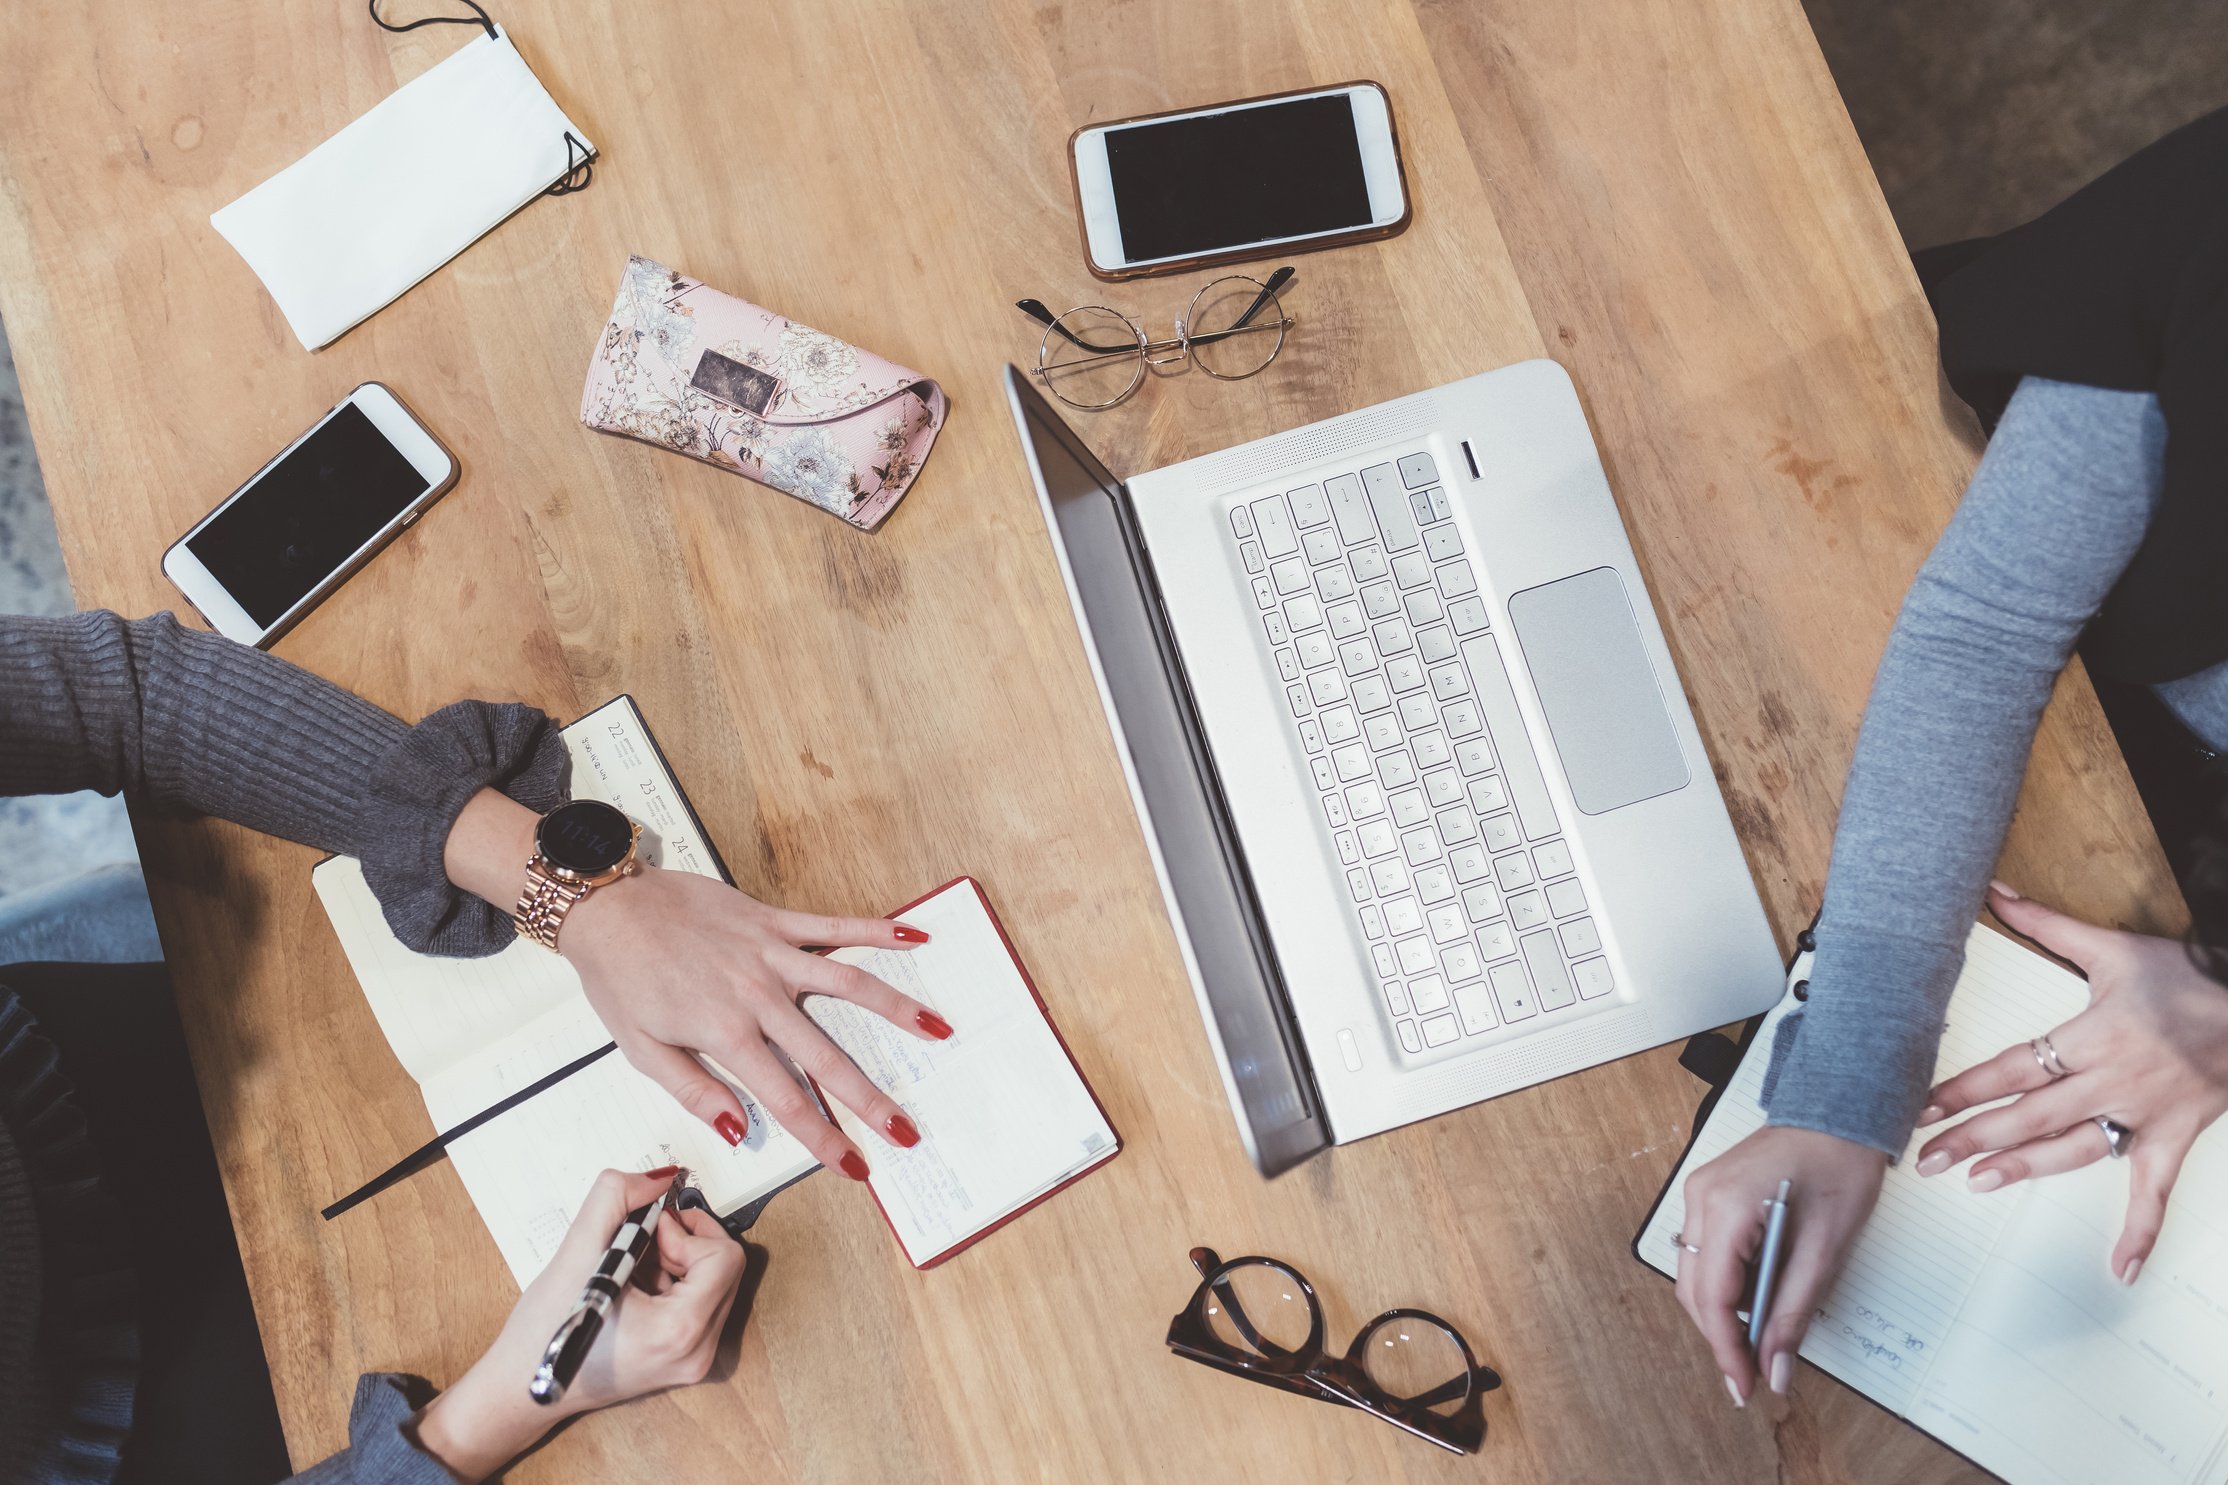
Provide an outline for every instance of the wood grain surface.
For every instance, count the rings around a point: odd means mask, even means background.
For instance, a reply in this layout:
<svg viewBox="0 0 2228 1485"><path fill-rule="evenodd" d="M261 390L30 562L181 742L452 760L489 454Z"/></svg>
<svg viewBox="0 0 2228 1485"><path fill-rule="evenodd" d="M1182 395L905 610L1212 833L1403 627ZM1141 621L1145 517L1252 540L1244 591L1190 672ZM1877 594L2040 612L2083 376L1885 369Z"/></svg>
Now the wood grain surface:
<svg viewBox="0 0 2228 1485"><path fill-rule="evenodd" d="M1543 353L1573 371L1781 943L1815 909L1843 776L1873 668L1901 594L1971 470L1978 435L1938 383L1929 314L1796 0L1442 0L656 4L501 0L498 19L604 153L586 193L534 203L329 350L307 355L207 216L469 39L463 27L382 34L353 0L22 1L0 8L0 297L79 602L138 614L174 605L160 550L309 420L366 378L392 383L460 455L462 484L278 648L406 717L461 696L523 699L570 717L623 689L636 695L746 891L785 904L872 912L964 871L981 878L1129 1146L1113 1165L936 1272L911 1272L860 1189L818 1178L772 1205L749 1321L708 1385L583 1420L515 1471L516 1480L1955 1481L1977 1471L1810 1369L1790 1405L1736 1412L1663 1281L1629 1257L1628 1241L1686 1139L1699 1088L1666 1048L1344 1149L1266 1184L1245 1163L1181 968L996 380L1035 340L1011 301L1110 302L1165 324L1200 277L1099 286L1079 261L1063 142L1083 122L1358 76L1382 80L1395 103L1417 215L1398 239L1299 259L1287 355L1253 382L1163 379L1082 430L1116 469L1146 468ZM342 1442L351 1383L366 1368L454 1377L493 1333L515 1294L498 1254L445 1166L328 1226L316 1208L427 1135L424 1106L387 1049L310 890L306 849L140 811L141 846L295 1459L304 1464ZM955 410L918 486L874 537L728 474L578 426L580 382L627 253L642 253L943 379ZM1317 1280L1335 1332L1401 1302L1453 1316L1506 1377L1481 1460L1447 1457L1381 1426L1175 1361L1161 1347L1196 1244L1282 1255ZM2106 922L2160 927L2180 906L2086 682L2072 674L2049 714L2004 865L2011 881Z"/></svg>

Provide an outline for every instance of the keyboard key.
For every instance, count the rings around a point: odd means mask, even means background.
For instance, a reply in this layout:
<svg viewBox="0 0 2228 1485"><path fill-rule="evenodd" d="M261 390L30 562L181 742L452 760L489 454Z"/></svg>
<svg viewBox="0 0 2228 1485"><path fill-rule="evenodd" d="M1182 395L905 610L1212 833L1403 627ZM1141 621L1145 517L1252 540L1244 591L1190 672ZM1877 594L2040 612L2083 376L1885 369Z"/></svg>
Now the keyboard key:
<svg viewBox="0 0 2228 1485"><path fill-rule="evenodd" d="M1437 944L1443 945L1464 940L1469 930L1460 908L1450 905L1431 908L1426 917L1432 939Z"/></svg>
<svg viewBox="0 0 2228 1485"><path fill-rule="evenodd" d="M1497 888L1490 882L1481 881L1476 884L1466 887L1462 894L1462 900L1465 911L1474 924L1481 924L1500 917L1503 910L1502 901Z"/></svg>
<svg viewBox="0 0 2228 1485"><path fill-rule="evenodd" d="M1475 597L1464 597L1448 605L1449 620L1456 634L1466 636L1488 628L1488 613L1483 602Z"/></svg>
<svg viewBox="0 0 2228 1485"><path fill-rule="evenodd" d="M1449 738L1457 741L1477 734L1484 726L1474 699L1466 699L1442 705L1441 718Z"/></svg>
<svg viewBox="0 0 2228 1485"><path fill-rule="evenodd" d="M1324 795L1322 801L1325 812L1330 824L1335 828L1344 827L1350 823L1343 798L1337 792Z"/></svg>
<svg viewBox="0 0 2228 1485"><path fill-rule="evenodd" d="M1459 664L1449 664L1432 669L1429 674L1430 684L1434 695L1442 701L1458 700L1467 694L1470 688L1467 675ZM1308 627L1295 621L1292 626L1295 630Z"/></svg>
<svg viewBox="0 0 2228 1485"><path fill-rule="evenodd" d="M1350 676L1367 673L1377 668L1378 660L1376 653L1365 639L1355 639L1340 643L1337 653L1342 669Z"/></svg>
<svg viewBox="0 0 2228 1485"><path fill-rule="evenodd" d="M1395 825L1401 828L1411 828L1420 824L1430 816L1422 793L1414 788L1395 792L1390 798L1389 803Z"/></svg>
<svg viewBox="0 0 2228 1485"><path fill-rule="evenodd" d="M1402 696L1398 708L1404 726L1411 734L1434 727L1437 722L1436 708L1428 696L1420 692Z"/></svg>
<svg viewBox="0 0 2228 1485"><path fill-rule="evenodd" d="M1288 557L1271 564L1269 576L1278 594L1290 594L1302 592L1310 586L1311 580L1306 563L1295 557Z"/></svg>
<svg viewBox="0 0 2228 1485"><path fill-rule="evenodd" d="M1422 1050L1419 1034L1413 1021L1404 1019L1397 1022L1396 1029L1400 1040L1405 1050L1412 1054Z"/></svg>
<svg viewBox="0 0 2228 1485"><path fill-rule="evenodd" d="M1374 546L1355 548L1349 555L1349 562L1357 582L1367 584L1384 578L1389 570L1383 551Z"/></svg>
<svg viewBox="0 0 2228 1485"><path fill-rule="evenodd" d="M1310 564L1320 565L1331 562L1340 555L1341 551L1334 533L1327 528L1305 532L1302 537L1302 554Z"/></svg>
<svg viewBox="0 0 2228 1485"><path fill-rule="evenodd" d="M1360 909L1361 922L1366 936L1371 939L1381 939L1386 932L1382 908L1371 902ZM1373 953L1383 945L1373 945Z"/></svg>
<svg viewBox="0 0 2228 1485"><path fill-rule="evenodd" d="M1396 856L1375 862L1371 868L1372 880L1377 890L1377 895L1388 899L1408 891L1411 883L1406 865ZM1394 929L1395 932L1412 931L1412 923L1409 930Z"/></svg>
<svg viewBox="0 0 2228 1485"><path fill-rule="evenodd" d="M1494 863L1496 877L1502 890L1506 892L1530 885L1533 879L1532 869L1528 858L1521 851L1495 858Z"/></svg>
<svg viewBox="0 0 2228 1485"><path fill-rule="evenodd" d="M1517 815L1529 839L1540 840L1558 834L1559 827L1534 747L1526 730L1497 644L1488 636L1464 641L1461 647L1465 661L1478 687L1479 702L1490 725Z"/></svg>
<svg viewBox="0 0 2228 1485"><path fill-rule="evenodd" d="M1417 866L1440 858L1442 851L1437 835L1430 825L1426 824L1402 833L1400 840L1402 851L1410 866Z"/></svg>
<svg viewBox="0 0 2228 1485"><path fill-rule="evenodd" d="M1582 889L1576 878L1567 878L1548 885L1546 892L1551 912L1558 918L1566 918L1586 910L1586 900Z"/></svg>
<svg viewBox="0 0 2228 1485"><path fill-rule="evenodd" d="M1475 979L1482 973L1482 965L1472 944L1465 940L1442 949L1440 957L1442 972L1450 982L1457 983Z"/></svg>
<svg viewBox="0 0 2228 1485"><path fill-rule="evenodd" d="M1416 626L1433 624L1442 617L1443 612L1440 600L1432 590L1425 588L1408 593L1405 598L1405 610L1410 623Z"/></svg>
<svg viewBox="0 0 2228 1485"><path fill-rule="evenodd" d="M1336 781L1328 758L1316 757L1309 760L1316 786L1319 791L1326 791L1336 786Z"/></svg>
<svg viewBox="0 0 2228 1485"><path fill-rule="evenodd" d="M1291 641L1291 633L1280 610L1273 610L1263 616L1264 628L1271 646L1283 646Z"/></svg>
<svg viewBox="0 0 2228 1485"><path fill-rule="evenodd" d="M1566 875L1574 869L1572 860L1567 844L1559 840L1549 842L1534 848L1535 863L1542 879Z"/></svg>
<svg viewBox="0 0 2228 1485"><path fill-rule="evenodd" d="M1602 945L1592 918L1582 917L1561 924L1559 934L1564 951L1569 957L1576 958L1600 952Z"/></svg>
<svg viewBox="0 0 2228 1485"><path fill-rule="evenodd" d="M1356 833L1365 858L1375 858L1387 855L1397 849L1397 837L1392 827L1383 820L1360 824Z"/></svg>
<svg viewBox="0 0 2228 1485"><path fill-rule="evenodd" d="M1436 768L1448 762L1451 756L1450 748L1443 734L1435 730L1413 735L1411 740L1417 763L1425 769Z"/></svg>
<svg viewBox="0 0 2228 1485"><path fill-rule="evenodd" d="M1464 806L1441 811L1435 818L1435 823L1442 839L1450 847L1476 839L1477 826L1474 818Z"/></svg>
<svg viewBox="0 0 2228 1485"><path fill-rule="evenodd" d="M1506 920L1488 923L1479 929L1476 936L1481 956L1489 961L1506 958L1516 953L1515 935L1513 930Z"/></svg>
<svg viewBox="0 0 2228 1485"><path fill-rule="evenodd" d="M1427 1046L1435 1047L1455 1041L1460 1036L1455 1015L1446 1014L1433 1017L1422 1022L1422 1036Z"/></svg>
<svg viewBox="0 0 2228 1485"><path fill-rule="evenodd" d="M1280 648L1275 653L1281 679L1288 682L1298 680L1300 676L1300 668L1294 651L1289 648Z"/></svg>
<svg viewBox="0 0 2228 1485"><path fill-rule="evenodd" d="M1453 657L1456 653L1456 647L1451 632L1443 626L1436 626L1420 630L1417 635L1418 653L1426 663L1436 663Z"/></svg>
<svg viewBox="0 0 2228 1485"><path fill-rule="evenodd" d="M1252 511L1266 555L1272 558L1287 556L1298 550L1297 539L1285 501L1281 496L1273 495L1252 503Z"/></svg>
<svg viewBox="0 0 2228 1485"><path fill-rule="evenodd" d="M1463 791L1458 777L1450 770L1443 769L1427 775L1425 779L1426 796L1436 809L1452 805L1463 798Z"/></svg>
<svg viewBox="0 0 2228 1485"><path fill-rule="evenodd" d="M1489 771L1493 766L1493 757L1485 735L1481 733L1476 737L1465 740L1457 745L1455 750L1457 764L1465 776L1472 776Z"/></svg>
<svg viewBox="0 0 2228 1485"><path fill-rule="evenodd" d="M1392 559L1391 568L1394 581L1402 590L1424 587L1430 583L1432 570L1429 560L1420 552L1411 552L1396 556Z"/></svg>
<svg viewBox="0 0 2228 1485"><path fill-rule="evenodd" d="M1326 618L1333 637L1342 641L1362 634L1368 628L1360 604L1350 600L1332 603L1326 611Z"/></svg>
<svg viewBox="0 0 2228 1485"><path fill-rule="evenodd" d="M1357 820L1367 819L1384 813L1384 798L1381 790L1375 782L1366 780L1346 788L1345 795L1350 817Z"/></svg>
<svg viewBox="0 0 2228 1485"><path fill-rule="evenodd" d="M1337 670L1327 668L1313 672L1308 679L1309 692L1318 706L1326 706L1342 700L1347 696L1346 682Z"/></svg>
<svg viewBox="0 0 2228 1485"><path fill-rule="evenodd" d="M1489 849L1496 852L1509 850L1522 844L1521 834L1514 816L1504 813L1486 818L1483 822L1484 840Z"/></svg>
<svg viewBox="0 0 2228 1485"><path fill-rule="evenodd" d="M1341 782L1351 783L1367 776L1371 770L1368 751L1359 745L1351 744L1341 747L1335 747L1330 754L1332 765Z"/></svg>
<svg viewBox="0 0 2228 1485"><path fill-rule="evenodd" d="M1324 481L1324 493L1342 542L1349 546L1374 539L1375 527L1359 479L1352 475L1340 475Z"/></svg>
<svg viewBox="0 0 2228 1485"><path fill-rule="evenodd" d="M1451 510L1444 488L1432 488L1428 493L1432 508L1432 520L1445 520L1450 518Z"/></svg>
<svg viewBox="0 0 2228 1485"><path fill-rule="evenodd" d="M1371 637L1378 653L1389 658L1410 650L1412 646L1412 638L1405 624L1397 618L1389 618L1378 623L1372 628Z"/></svg>
<svg viewBox="0 0 2228 1485"><path fill-rule="evenodd" d="M1455 888L1454 882L1447 869L1436 865L1415 871L1414 881L1418 897L1427 906L1447 901L1454 896Z"/></svg>
<svg viewBox="0 0 2228 1485"><path fill-rule="evenodd" d="M1417 527L1406 499L1405 487L1399 483L1394 467L1388 463L1364 468L1360 476L1388 552L1403 552L1418 545Z"/></svg>
<svg viewBox="0 0 2228 1485"><path fill-rule="evenodd" d="M1342 864L1351 867L1357 865L1360 859L1359 846L1351 831L1341 830L1334 837L1334 843L1338 851Z"/></svg>
<svg viewBox="0 0 2228 1485"><path fill-rule="evenodd" d="M1384 671L1393 691L1405 693L1417 690L1425 684L1424 672L1421 663L1412 655L1403 654L1388 661Z"/></svg>
<svg viewBox="0 0 2228 1485"><path fill-rule="evenodd" d="M1315 575L1317 590L1325 602L1332 602L1347 598L1355 591L1354 581L1348 568L1342 564L1319 568Z"/></svg>
<svg viewBox="0 0 2228 1485"><path fill-rule="evenodd" d="M1356 903L1367 902L1370 896L1370 889L1366 872L1357 868L1348 871L1346 874L1351 894Z"/></svg>
<svg viewBox="0 0 2228 1485"><path fill-rule="evenodd" d="M1299 730L1304 749L1310 754L1320 753L1324 747L1320 726L1312 719L1306 719L1299 724Z"/></svg>
<svg viewBox="0 0 2228 1485"><path fill-rule="evenodd" d="M1365 739L1374 751L1384 751L1399 745L1403 737L1396 718L1387 712L1365 718L1363 725Z"/></svg>
<svg viewBox="0 0 2228 1485"><path fill-rule="evenodd" d="M1468 844L1449 850L1448 863L1456 881L1465 884L1475 882L1484 877L1489 869L1485 852L1478 844Z"/></svg>
<svg viewBox="0 0 2228 1485"><path fill-rule="evenodd" d="M1419 935L1398 941L1395 946L1397 957L1405 973L1415 975L1426 973L1435 967L1436 959L1430 944L1424 937Z"/></svg>
<svg viewBox="0 0 2228 1485"><path fill-rule="evenodd" d="M1424 538L1425 552L1435 562L1442 562L1459 555L1462 549L1459 533L1450 525L1439 525L1425 532Z"/></svg>
<svg viewBox="0 0 2228 1485"><path fill-rule="evenodd" d="M1260 573L1263 569L1265 562L1258 543L1252 542L1241 543L1241 558L1246 571L1250 573Z"/></svg>
<svg viewBox="0 0 2228 1485"><path fill-rule="evenodd" d="M1383 902L1388 932L1396 937L1414 933L1421 928L1423 921L1420 905L1413 896L1398 896Z"/></svg>
<svg viewBox="0 0 2228 1485"><path fill-rule="evenodd" d="M1230 523L1236 536L1243 538L1253 535L1254 529L1250 513L1245 505L1241 504L1232 508L1229 514Z"/></svg>
<svg viewBox="0 0 2228 1485"><path fill-rule="evenodd" d="M1431 507L1427 493L1419 492L1411 493L1409 499L1411 511L1416 521L1420 524L1428 522L1431 518Z"/></svg>
<svg viewBox="0 0 2228 1485"><path fill-rule="evenodd" d="M1557 951L1553 933L1542 932L1525 935L1521 940L1525 961L1530 966L1540 1005L1551 1011L1567 1007L1575 1001L1575 990L1566 966Z"/></svg>
<svg viewBox="0 0 2228 1485"><path fill-rule="evenodd" d="M1302 593L1287 600L1284 604L1284 611L1289 627L1294 633L1321 627L1323 620L1321 607L1317 599L1309 593Z"/></svg>
<svg viewBox="0 0 2228 1485"><path fill-rule="evenodd" d="M1251 586L1258 607L1265 609L1275 608L1277 600L1272 585L1265 575L1252 578Z"/></svg>
<svg viewBox="0 0 2228 1485"><path fill-rule="evenodd" d="M1410 1013L1411 1006L1402 984L1397 979L1388 977L1383 984L1382 989L1389 1009L1397 1016L1404 1016Z"/></svg>
<svg viewBox="0 0 2228 1485"><path fill-rule="evenodd" d="M1505 786L1497 775L1473 780L1469 786L1469 799L1473 810L1482 817L1509 808Z"/></svg>
<svg viewBox="0 0 2228 1485"><path fill-rule="evenodd" d="M1497 1023L1485 985L1462 986L1454 991L1455 1010L1465 1033L1475 1035L1491 1029Z"/></svg>
<svg viewBox="0 0 2228 1485"><path fill-rule="evenodd" d="M1397 976L1397 966L1390 946L1383 943L1373 943L1371 947L1372 960L1380 979L1391 979Z"/></svg>
<svg viewBox="0 0 2228 1485"><path fill-rule="evenodd" d="M1572 966L1574 980L1579 994L1584 998L1594 998L1609 993L1614 987L1613 975L1606 959L1596 958L1582 961Z"/></svg>
<svg viewBox="0 0 2228 1485"><path fill-rule="evenodd" d="M1342 704L1324 710L1319 715L1327 740L1334 744L1346 743L1358 736L1359 726L1358 719L1351 707ZM1369 770L1365 763L1355 778ZM1346 771L1341 767L1341 775Z"/></svg>
<svg viewBox="0 0 2228 1485"><path fill-rule="evenodd" d="M1522 891L1509 896L1506 901L1510 920L1517 930L1521 931L1541 927L1550 920L1544 897L1537 891Z"/></svg>
<svg viewBox="0 0 2228 1485"><path fill-rule="evenodd" d="M1427 452L1419 452L1402 457L1397 463L1404 483L1410 490L1437 483L1436 464Z"/></svg>
<svg viewBox="0 0 2228 1485"><path fill-rule="evenodd" d="M1411 759L1405 752L1391 752L1377 759L1377 771L1381 782L1388 789L1400 788L1415 781L1417 774Z"/></svg>
<svg viewBox="0 0 2228 1485"><path fill-rule="evenodd" d="M1306 716L1312 709L1307 688L1301 685L1293 685L1286 688L1289 703L1295 718Z"/></svg>
<svg viewBox="0 0 2228 1485"><path fill-rule="evenodd" d="M1353 682L1352 693L1357 709L1365 715L1387 709L1392 705L1390 692L1381 676L1375 675L1364 675Z"/></svg>
<svg viewBox="0 0 2228 1485"><path fill-rule="evenodd" d="M1438 587L1441 593L1450 600L1463 598L1476 592L1476 583L1473 571L1467 559L1458 559L1436 567Z"/></svg>
<svg viewBox="0 0 2228 1485"><path fill-rule="evenodd" d="M1448 989L1442 978L1435 974L1424 974L1411 981L1408 987L1416 1011L1420 1016L1445 1010L1450 1003ZM1427 1040L1430 1023L1426 1022Z"/></svg>
<svg viewBox="0 0 2228 1485"><path fill-rule="evenodd" d="M1322 486L1313 484L1287 492L1295 525L1302 530L1325 525L1332 517Z"/></svg>
<svg viewBox="0 0 2228 1485"><path fill-rule="evenodd" d="M1360 593L1366 614L1373 619L1386 618L1398 612L1400 607L1398 595L1392 584L1380 582L1365 586Z"/></svg>
<svg viewBox="0 0 2228 1485"><path fill-rule="evenodd" d="M1329 664L1334 657L1333 646L1327 634L1321 631L1313 631L1298 638L1294 646L1301 664L1305 669L1313 669Z"/></svg>
<svg viewBox="0 0 2228 1485"><path fill-rule="evenodd" d="M1490 972L1490 981L1504 1020L1511 1023L1531 1018L1538 1012L1522 962L1512 961L1494 965Z"/></svg>

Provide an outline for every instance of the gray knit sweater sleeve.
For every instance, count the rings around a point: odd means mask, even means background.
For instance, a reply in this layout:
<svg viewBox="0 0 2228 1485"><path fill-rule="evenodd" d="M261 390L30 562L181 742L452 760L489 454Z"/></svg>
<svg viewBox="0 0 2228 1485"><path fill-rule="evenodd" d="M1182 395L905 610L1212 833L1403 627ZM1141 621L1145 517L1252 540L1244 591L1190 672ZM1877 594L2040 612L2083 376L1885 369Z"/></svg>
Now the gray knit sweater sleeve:
<svg viewBox="0 0 2228 1485"><path fill-rule="evenodd" d="M259 831L358 858L397 938L415 950L461 957L494 953L514 938L504 913L450 886L441 860L447 834L466 801L483 786L501 789L534 809L547 809L562 799L568 757L557 729L539 710L519 705L459 701L413 727L356 696L267 653L180 626L167 614L131 622L101 611L58 618L0 617L0 796L90 790L235 821Z"/></svg>
<svg viewBox="0 0 2228 1485"><path fill-rule="evenodd" d="M2027 379L2016 390L1957 512L1915 581L1891 634L1872 691L1850 771L1831 860L1807 1005L1783 1024L1764 1093L1772 1124L1823 1131L1900 1156L1929 1087L1948 998L1962 965L1963 946L2009 823L2040 715L2080 634L2137 550L2162 485L2166 427L2154 397Z"/></svg>
<svg viewBox="0 0 2228 1485"><path fill-rule="evenodd" d="M286 1485L455 1485L455 1478L436 1458L419 1447L410 1431L418 1405L411 1393L430 1394L431 1388L398 1374L374 1373L360 1377L350 1415L348 1448L291 1477Z"/></svg>

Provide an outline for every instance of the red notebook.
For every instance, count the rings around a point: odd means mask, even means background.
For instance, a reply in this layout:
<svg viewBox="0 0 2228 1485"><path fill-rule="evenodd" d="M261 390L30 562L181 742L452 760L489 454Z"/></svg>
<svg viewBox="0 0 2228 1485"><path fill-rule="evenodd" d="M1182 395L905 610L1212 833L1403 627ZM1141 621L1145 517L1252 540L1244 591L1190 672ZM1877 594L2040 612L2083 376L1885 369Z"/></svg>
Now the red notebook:
<svg viewBox="0 0 2228 1485"><path fill-rule="evenodd" d="M892 914L929 934L931 942L910 951L840 948L829 957L864 968L943 1015L955 1030L949 1041L928 1043L849 1002L813 995L803 1005L873 1082L890 1095L919 1127L923 1140L910 1150L894 1147L833 1098L822 1099L871 1165L870 1191L911 1263L921 1269L933 1267L1114 1158L1121 1140L1063 1040L977 882L964 876Z"/></svg>

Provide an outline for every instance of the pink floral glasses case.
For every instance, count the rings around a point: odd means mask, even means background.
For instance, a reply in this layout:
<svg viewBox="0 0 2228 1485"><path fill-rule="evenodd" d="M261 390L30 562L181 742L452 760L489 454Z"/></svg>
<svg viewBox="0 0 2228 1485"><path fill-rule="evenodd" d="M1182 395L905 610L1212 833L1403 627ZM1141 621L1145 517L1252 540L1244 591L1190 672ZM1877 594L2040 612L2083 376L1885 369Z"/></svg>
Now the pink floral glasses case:
<svg viewBox="0 0 2228 1485"><path fill-rule="evenodd" d="M649 259L631 256L613 310L591 362L580 413L587 427L653 443L752 478L829 511L861 529L872 530L892 511L917 474L946 417L947 400L937 383L820 332L715 290Z"/></svg>

